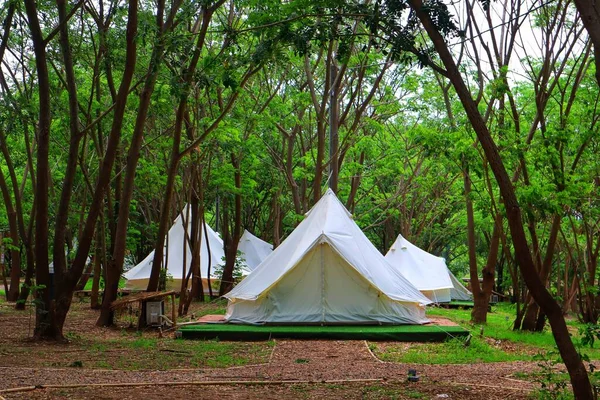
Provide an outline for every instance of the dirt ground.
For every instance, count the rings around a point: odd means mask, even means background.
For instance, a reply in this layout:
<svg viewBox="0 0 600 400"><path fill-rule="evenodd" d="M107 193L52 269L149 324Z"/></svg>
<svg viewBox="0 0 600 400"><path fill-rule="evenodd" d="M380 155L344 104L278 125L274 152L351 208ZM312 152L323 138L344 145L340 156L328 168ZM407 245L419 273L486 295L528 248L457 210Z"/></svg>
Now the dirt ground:
<svg viewBox="0 0 600 400"><path fill-rule="evenodd" d="M274 342L228 342L215 343L174 340L172 332L165 333L161 339L155 330L139 334L128 330L99 328L94 325L97 315L85 302L76 302L64 330L71 343L65 344L32 343L29 339L33 317L29 312L16 312L6 304L0 305L0 399L162 399L166 398L233 399L451 399L527 399L538 385L518 377L537 370L536 363L524 362L462 365L416 365L383 362L375 357L365 341L312 341L278 340ZM416 369L420 382L407 382L407 369ZM206 309L198 309L196 314L202 314Z"/></svg>

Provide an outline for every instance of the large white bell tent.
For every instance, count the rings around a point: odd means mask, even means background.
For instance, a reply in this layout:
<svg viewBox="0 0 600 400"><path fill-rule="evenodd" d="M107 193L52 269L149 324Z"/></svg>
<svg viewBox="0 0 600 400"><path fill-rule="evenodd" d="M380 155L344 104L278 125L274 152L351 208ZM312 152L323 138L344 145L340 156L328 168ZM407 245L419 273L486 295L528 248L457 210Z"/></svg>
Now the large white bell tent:
<svg viewBox="0 0 600 400"><path fill-rule="evenodd" d="M395 268L426 296L433 301L438 303L449 302L453 299L458 300L471 300L471 294L453 275L447 267L444 259L433 255L419 248L407 240L400 234L389 250L385 257L394 268Z"/></svg>
<svg viewBox="0 0 600 400"><path fill-rule="evenodd" d="M245 230L239 241L238 247L238 251L240 251L245 265L249 271L253 271L273 250L273 246L252 234L249 231Z"/></svg>
<svg viewBox="0 0 600 400"><path fill-rule="evenodd" d="M268 323L327 324L420 324L428 322L425 316L425 305L431 302L391 266L372 244L352 219L350 214L331 190L328 190L291 234L247 277L225 296L229 301L226 317L227 322L258 324Z"/></svg>
<svg viewBox="0 0 600 400"><path fill-rule="evenodd" d="M186 205L175 220L168 233L165 243L163 266L167 272L167 289L179 291L185 274L189 273L192 257L189 237L191 233L191 209ZM201 237L200 269L204 287L206 288L209 264L211 268L211 278L221 278L214 275L215 266L223 263L222 258L224 254L222 241L218 234L206 224ZM146 289L151 272L155 251L153 250L145 259L125 273L124 277L127 281L125 287L129 289Z"/></svg>

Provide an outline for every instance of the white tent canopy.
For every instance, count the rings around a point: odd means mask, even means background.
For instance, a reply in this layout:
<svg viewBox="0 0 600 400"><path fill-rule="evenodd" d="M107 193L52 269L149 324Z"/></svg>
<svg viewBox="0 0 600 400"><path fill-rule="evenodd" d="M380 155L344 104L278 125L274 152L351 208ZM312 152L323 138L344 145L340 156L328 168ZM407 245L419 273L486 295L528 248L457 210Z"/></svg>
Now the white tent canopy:
<svg viewBox="0 0 600 400"><path fill-rule="evenodd" d="M181 290L181 282L190 269L192 256L189 238L191 234L191 209L186 205L174 222L168 233L165 243L165 247L163 263L169 277L167 284L168 289ZM215 266L223 263L222 259L224 255L222 239L205 223L205 229L203 229L201 238L200 269L203 280L207 278L209 264L211 268L211 278L221 278L214 275ZM151 272L155 251L153 250L145 259L125 273L123 277L127 278L126 288L135 289L146 289Z"/></svg>
<svg viewBox="0 0 600 400"><path fill-rule="evenodd" d="M238 244L238 250L242 253L242 257L245 265L249 271L253 271L273 250L273 246L250 233L249 231L245 230Z"/></svg>
<svg viewBox="0 0 600 400"><path fill-rule="evenodd" d="M419 248L407 240L401 235L399 235L385 257L390 263L393 266L427 297L435 302L449 302L453 299L465 300L470 299L470 293L452 274L447 267L444 259L433 255Z"/></svg>
<svg viewBox="0 0 600 400"><path fill-rule="evenodd" d="M332 191L328 190L318 203L307 213L305 218L281 245L274 250L253 272L225 296L229 301L226 319L231 322L246 323L402 323L418 324L427 322L424 305L431 302L390 265L362 232Z"/></svg>

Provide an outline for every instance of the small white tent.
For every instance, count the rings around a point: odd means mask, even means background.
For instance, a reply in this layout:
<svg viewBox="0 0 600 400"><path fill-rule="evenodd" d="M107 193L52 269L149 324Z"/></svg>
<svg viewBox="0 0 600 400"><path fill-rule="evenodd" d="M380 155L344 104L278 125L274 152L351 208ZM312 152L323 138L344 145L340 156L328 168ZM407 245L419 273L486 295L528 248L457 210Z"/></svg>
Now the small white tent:
<svg viewBox="0 0 600 400"><path fill-rule="evenodd" d="M332 191L328 190L318 203L307 213L306 217L279 247L274 250L254 271L225 296L229 299L226 321L238 323L296 323L345 324L368 323L419 324L428 322L425 316L425 307L430 301L425 297L386 261L351 218L351 214L347 211Z"/></svg>
<svg viewBox="0 0 600 400"><path fill-rule="evenodd" d="M399 235L385 257L389 262L393 266L427 297L436 303L449 302L453 299L459 299L463 300L470 299L470 293L452 274L447 267L444 259L433 255L419 248L407 240L401 235Z"/></svg>
<svg viewBox="0 0 600 400"><path fill-rule="evenodd" d="M169 277L167 281L167 289L179 291L185 274L189 273L192 257L189 238L191 231L191 211L187 205L177 217L169 231L166 239L163 263ZM214 276L215 266L223 263L222 259L224 255L222 239L207 224L202 232L201 242L200 267L204 287L206 288L209 264L211 268L211 278L221 278ZM126 288L131 289L146 289L150 275L155 252L153 250L145 259L124 274L124 278L127 279Z"/></svg>
<svg viewBox="0 0 600 400"><path fill-rule="evenodd" d="M244 259L244 263L250 273L252 271L273 251L273 246L250 233L249 231L245 230L238 244L238 249L242 254L242 258Z"/></svg>

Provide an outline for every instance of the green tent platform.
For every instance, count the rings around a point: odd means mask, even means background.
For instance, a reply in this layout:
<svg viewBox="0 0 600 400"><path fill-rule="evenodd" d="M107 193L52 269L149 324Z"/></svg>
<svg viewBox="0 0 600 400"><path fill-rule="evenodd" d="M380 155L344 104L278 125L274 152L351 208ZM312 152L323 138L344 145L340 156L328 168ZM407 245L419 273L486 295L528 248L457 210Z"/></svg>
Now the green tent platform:
<svg viewBox="0 0 600 400"><path fill-rule="evenodd" d="M444 308L462 308L469 309L474 307L474 302L472 301L466 301L454 300L448 303L441 303L440 306Z"/></svg>
<svg viewBox="0 0 600 400"><path fill-rule="evenodd" d="M456 309L470 309L474 308L474 302L472 301L464 301L454 300L448 303L441 303L439 306L443 308ZM488 311L491 311L491 307L497 304L496 302L489 302L488 307Z"/></svg>
<svg viewBox="0 0 600 400"><path fill-rule="evenodd" d="M190 325L181 327L177 332L177 336L186 339L212 339L246 341L268 340L277 338L294 339L318 339L351 340L392 341L415 342L439 342L456 337L467 337L470 332L459 326L415 325L398 325L324 326L268 325L262 326L227 324L220 323L216 324Z"/></svg>

